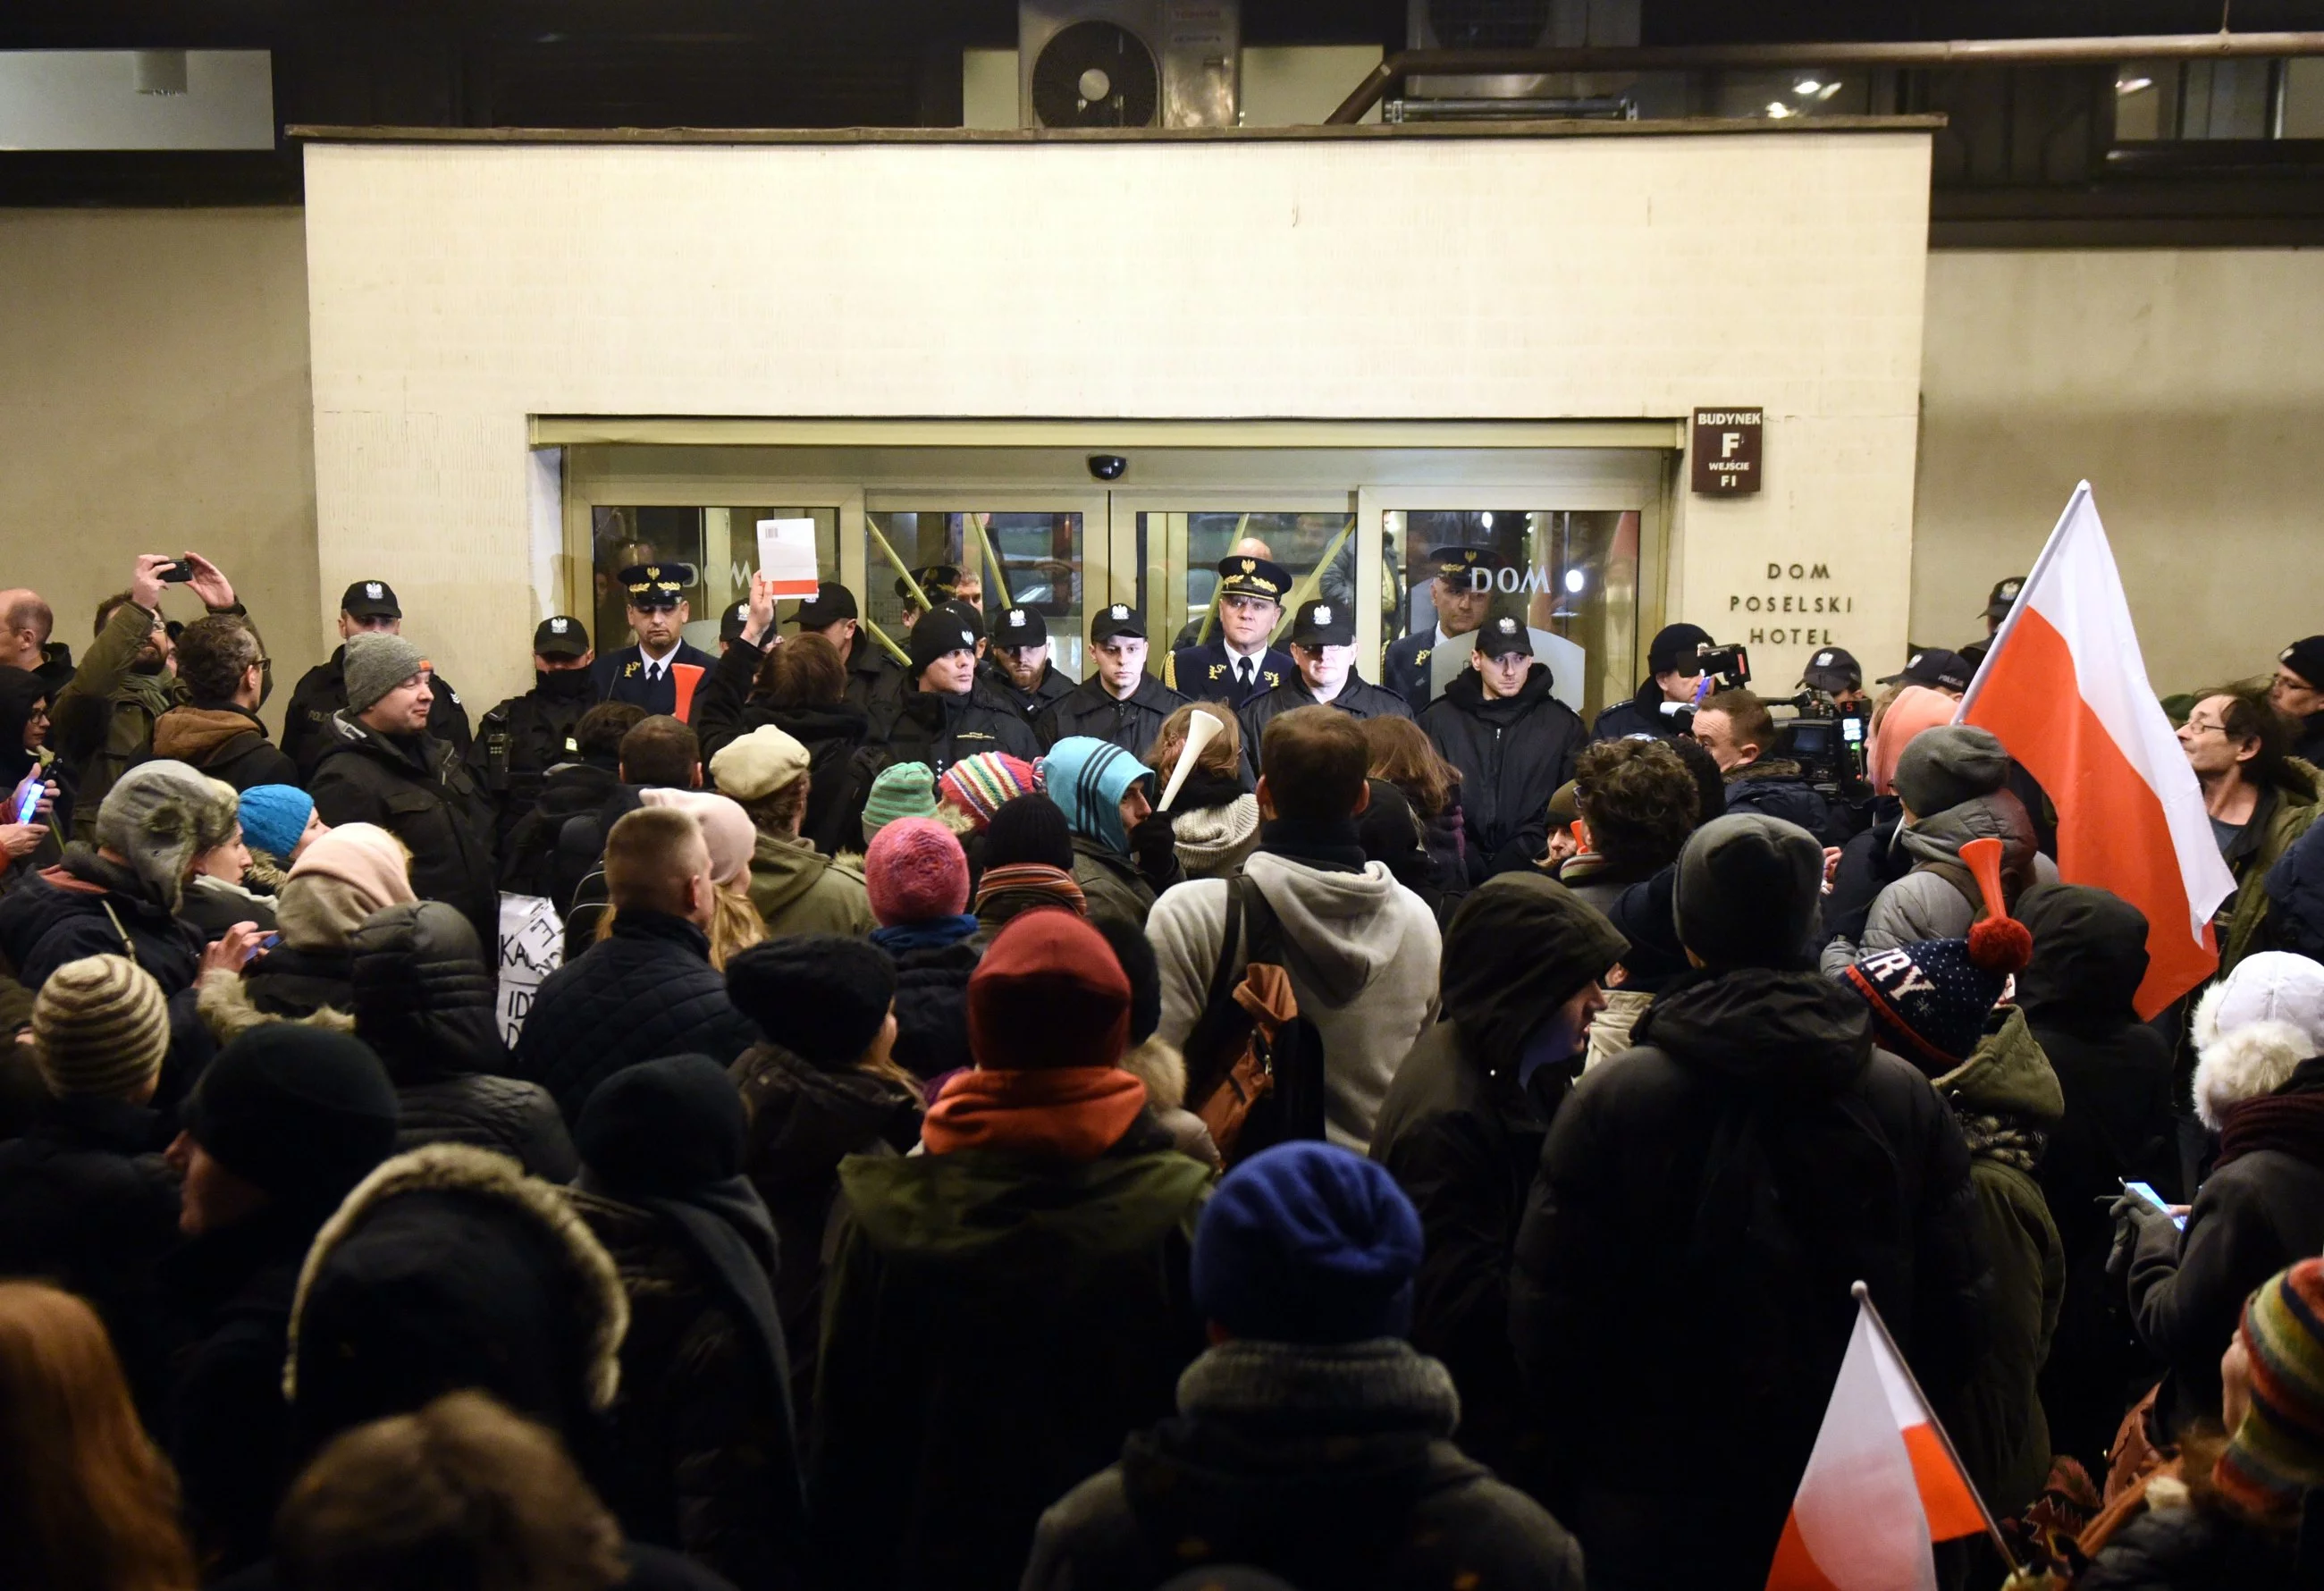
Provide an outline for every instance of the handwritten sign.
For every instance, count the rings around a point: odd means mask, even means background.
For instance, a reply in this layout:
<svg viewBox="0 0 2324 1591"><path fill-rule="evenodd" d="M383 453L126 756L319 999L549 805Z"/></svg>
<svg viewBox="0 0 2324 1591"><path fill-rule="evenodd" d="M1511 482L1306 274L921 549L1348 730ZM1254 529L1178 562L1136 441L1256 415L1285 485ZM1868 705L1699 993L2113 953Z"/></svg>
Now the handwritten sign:
<svg viewBox="0 0 2324 1591"><path fill-rule="evenodd" d="M540 985L561 965L565 929L550 900L541 897L503 893L500 898L498 942L498 1022L503 1042L513 1049Z"/></svg>

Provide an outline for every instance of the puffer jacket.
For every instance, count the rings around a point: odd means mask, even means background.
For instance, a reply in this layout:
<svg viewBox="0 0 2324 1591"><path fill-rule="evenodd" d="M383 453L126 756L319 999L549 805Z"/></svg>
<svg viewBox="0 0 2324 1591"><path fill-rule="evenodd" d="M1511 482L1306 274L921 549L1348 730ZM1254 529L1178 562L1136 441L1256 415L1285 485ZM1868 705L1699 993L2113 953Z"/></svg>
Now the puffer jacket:
<svg viewBox="0 0 2324 1591"><path fill-rule="evenodd" d="M441 902L392 906L368 918L350 937L355 1033L377 1053L396 1089L400 1109L399 1151L443 1141L466 1144L507 1154L531 1174L559 1183L569 1180L578 1169L577 1157L556 1103L541 1087L510 1075L510 1060L498 1028L496 981L465 917Z"/></svg>
<svg viewBox="0 0 2324 1591"><path fill-rule="evenodd" d="M198 998L198 1014L220 1046L254 1027L269 1022L293 1021L334 1031L354 1032L352 976L346 952L302 952L280 945L252 961L241 973L216 968L202 976Z"/></svg>
<svg viewBox="0 0 2324 1591"><path fill-rule="evenodd" d="M1536 662L1516 697L1486 700L1480 677L1473 669L1457 677L1418 721L1441 755L1460 771L1469 883L1477 883L1494 874L1532 865L1546 850L1548 801L1572 776L1576 759L1591 739L1577 715L1552 694L1551 670Z"/></svg>
<svg viewBox="0 0 2324 1591"><path fill-rule="evenodd" d="M0 899L0 953L24 988L36 992L59 965L98 953L128 954L158 981L166 997L193 986L203 949L202 936L154 899L128 869L106 860L89 847L76 841L59 864L26 878Z"/></svg>
<svg viewBox="0 0 2324 1591"><path fill-rule="evenodd" d="M2153 1510L2124 1529L2073 1582L2075 1591L2252 1591L2257 1587L2292 1587L2310 1583L2301 1577L2301 1565L2312 1562L2319 1548L2299 1529L2269 1529L2249 1520L2213 1498L2178 1507Z"/></svg>
<svg viewBox="0 0 2324 1591"><path fill-rule="evenodd" d="M937 935L881 929L871 935L872 941L889 954L896 969L894 1007L898 1031L891 1058L925 1082L973 1064L968 1047L966 998L967 982L981 960L982 947L972 943L973 924L945 943L931 943Z"/></svg>
<svg viewBox="0 0 2324 1591"><path fill-rule="evenodd" d="M1958 867L1960 847L1970 840L1992 836L2004 846L2002 867L2006 896L2014 902L2023 887L2058 881L2055 864L2038 852L2033 822L2019 799L2006 790L1980 796L1897 829L1894 844L1913 859L1913 869L1882 888L1870 907L1859 943L1836 937L1824 949L1821 965L1833 976L1858 955L1925 941L1964 938L1978 914L1969 898L1948 876L1927 864Z"/></svg>

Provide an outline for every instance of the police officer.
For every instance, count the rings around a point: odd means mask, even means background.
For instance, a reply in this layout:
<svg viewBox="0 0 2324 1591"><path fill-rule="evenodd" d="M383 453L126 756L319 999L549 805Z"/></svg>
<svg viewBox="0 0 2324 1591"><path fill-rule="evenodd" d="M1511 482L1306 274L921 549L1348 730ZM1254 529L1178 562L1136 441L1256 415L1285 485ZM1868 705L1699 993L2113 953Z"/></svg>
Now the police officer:
<svg viewBox="0 0 2324 1591"><path fill-rule="evenodd" d="M1506 557L1489 547L1447 546L1433 549L1429 557L1435 573L1429 593L1437 619L1433 630L1411 633L1390 645L1383 666L1384 684L1406 701L1414 715L1425 709L1436 695L1430 661L1435 651L1457 638L1473 633L1484 621L1490 606L1494 576L1509 564Z"/></svg>
<svg viewBox="0 0 2324 1591"><path fill-rule="evenodd" d="M1880 679L1882 685L1919 685L1957 697L1965 694L1976 670L1960 654L1930 647L1912 652L1904 670Z"/></svg>
<svg viewBox="0 0 2324 1591"><path fill-rule="evenodd" d="M1090 678L1056 701L1038 721L1036 729L1044 748L1067 738L1079 736L1103 740L1141 759L1154 741L1164 721L1187 700L1144 672L1149 647L1142 616L1124 603L1102 608L1091 622L1090 639L1093 669Z"/></svg>
<svg viewBox="0 0 2324 1591"><path fill-rule="evenodd" d="M1030 722L1036 721L1050 705L1073 691L1075 684L1051 662L1049 636L1044 616L1036 610L1015 606L999 613L991 632L989 655L980 666L980 676L1001 694L1016 703Z"/></svg>
<svg viewBox="0 0 2324 1591"><path fill-rule="evenodd" d="M1550 799L1570 779L1589 736L1578 716L1552 694L1551 669L1534 659L1531 634L1522 618L1502 614L1480 629L1469 671L1457 677L1417 721L1441 755L1460 770L1468 869L1472 886L1498 873L1529 868L1545 853Z"/></svg>
<svg viewBox="0 0 2324 1591"><path fill-rule="evenodd" d="M484 715L476 740L466 757L470 772L493 808L497 853L506 858L509 834L539 801L543 777L550 768L581 755L575 731L581 718L596 701L591 672L594 654L584 623L573 616L557 615L543 621L536 629L533 646L536 682L533 690L501 703Z"/></svg>
<svg viewBox="0 0 2324 1591"><path fill-rule="evenodd" d="M1675 739L1683 726L1677 709L1692 710L1704 684L1704 670L1694 660L1697 653L1716 645L1708 632L1694 625L1682 623L1666 626L1655 634L1649 647L1649 672L1632 699L1613 704L1599 713L1590 738L1598 741L1637 736Z"/></svg>
<svg viewBox="0 0 2324 1591"><path fill-rule="evenodd" d="M593 668L597 699L632 703L650 714L688 718L694 693L716 659L684 640L682 631L691 613L684 591L696 580L695 568L681 563L639 564L621 570L617 577L626 593L625 617L638 641L598 658Z"/></svg>
<svg viewBox="0 0 2324 1591"><path fill-rule="evenodd" d="M401 634L402 618L397 595L385 581L364 580L352 584L344 593L337 626L342 643L327 661L309 669L299 681L285 709L282 750L298 766L303 779L311 776L323 752L338 738L331 727L331 719L347 704L345 677L346 641L355 635L367 633ZM427 732L465 756L473 742L469 722L458 693L438 674L431 674L432 705L427 720Z"/></svg>
<svg viewBox="0 0 2324 1591"><path fill-rule="evenodd" d="M981 631L974 612L956 602L941 602L913 626L910 648L915 688L907 693L889 740L888 764L921 761L939 776L955 761L982 752L1000 751L1031 761L1041 755L1040 742L1015 704L976 678L976 651Z"/></svg>
<svg viewBox="0 0 2324 1591"><path fill-rule="evenodd" d="M1825 648L1812 655L1802 676L1802 685L1831 699L1834 705L1844 713L1866 709L1869 700L1863 687L1862 667L1850 653L1837 648Z"/></svg>
<svg viewBox="0 0 2324 1591"><path fill-rule="evenodd" d="M1163 684L1191 700L1220 701L1238 711L1249 699L1292 680L1296 671L1289 656L1269 643L1293 580L1281 565L1252 555L1231 555L1218 564L1218 629L1210 643L1176 648L1166 664Z"/></svg>
<svg viewBox="0 0 2324 1591"><path fill-rule="evenodd" d="M1297 673L1294 679L1248 701L1238 714L1249 771L1255 779L1258 772L1258 749L1268 722L1282 713L1310 705L1329 704L1360 721L1381 716L1413 717L1402 695L1363 681L1354 669L1356 636L1353 612L1341 605L1318 600L1303 604L1296 612L1289 636L1290 650Z"/></svg>
<svg viewBox="0 0 2324 1591"><path fill-rule="evenodd" d="M982 594L981 573L973 567L965 568L946 564L934 564L912 570L912 578L931 602L939 604L957 601L982 618ZM901 623L907 630L914 627L922 612L907 581L899 575L894 582L895 593L903 605Z"/></svg>
<svg viewBox="0 0 2324 1591"><path fill-rule="evenodd" d="M1997 582L1991 590L1984 611L1985 638L1961 648L1958 655L1968 666L1972 674L1981 663L2002 621L2007 617L2025 583L2025 577L2014 575Z"/></svg>

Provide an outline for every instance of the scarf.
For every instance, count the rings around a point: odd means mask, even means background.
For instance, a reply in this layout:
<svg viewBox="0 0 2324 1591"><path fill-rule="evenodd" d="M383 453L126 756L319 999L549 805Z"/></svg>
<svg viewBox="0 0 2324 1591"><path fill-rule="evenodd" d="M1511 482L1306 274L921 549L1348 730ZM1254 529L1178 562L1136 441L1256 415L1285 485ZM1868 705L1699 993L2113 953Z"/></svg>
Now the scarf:
<svg viewBox="0 0 2324 1591"><path fill-rule="evenodd" d="M980 925L978 916L965 914L876 928L869 936L872 943L895 958L914 950L946 947L975 933Z"/></svg>
<svg viewBox="0 0 2324 1591"><path fill-rule="evenodd" d="M1353 817L1331 822L1277 817L1260 824L1259 850L1322 869L1353 873L1364 871L1368 858L1360 840L1358 823Z"/></svg>
<svg viewBox="0 0 2324 1591"><path fill-rule="evenodd" d="M1139 1080L1116 1067L1079 1067L1034 1071L970 1071L953 1075L923 1121L922 1142L927 1154L936 1155L973 1149L987 1149L1079 1163L1095 1160L1121 1138L1147 1105L1147 1090Z"/></svg>
<svg viewBox="0 0 2324 1591"><path fill-rule="evenodd" d="M2324 1090L2310 1089L2264 1095L2237 1103L2223 1114L2220 1150L2214 1171L2246 1154L2268 1150L2282 1153L2314 1165L2324 1166Z"/></svg>
<svg viewBox="0 0 2324 1591"><path fill-rule="evenodd" d="M1954 1113L1972 1158L1982 1158L2031 1173L2035 1168L2049 1136L2045 1131L2023 1125L2014 1118L1972 1112L1955 1106Z"/></svg>
<svg viewBox="0 0 2324 1591"><path fill-rule="evenodd" d="M1087 911L1084 892L1070 873L1041 863L1011 863L990 868L983 875L974 900L974 915L981 923L999 924L1025 911L1042 906L1063 907L1085 917Z"/></svg>
<svg viewBox="0 0 2324 1591"><path fill-rule="evenodd" d="M1452 1378L1441 1362L1418 1352L1402 1339L1379 1338L1339 1347L1234 1339L1211 1347L1188 1366L1177 1383L1177 1404L1185 1415L1225 1416L1241 1424L1299 1434L1350 1432L1402 1425L1449 1439L1459 1421L1460 1403Z"/></svg>

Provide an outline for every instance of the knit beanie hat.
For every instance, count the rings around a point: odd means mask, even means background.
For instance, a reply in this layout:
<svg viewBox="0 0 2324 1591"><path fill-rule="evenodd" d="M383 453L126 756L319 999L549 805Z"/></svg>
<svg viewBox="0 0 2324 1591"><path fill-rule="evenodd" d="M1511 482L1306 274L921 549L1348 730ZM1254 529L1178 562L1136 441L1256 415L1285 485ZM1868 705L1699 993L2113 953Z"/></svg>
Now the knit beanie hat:
<svg viewBox="0 0 2324 1591"><path fill-rule="evenodd" d="M967 814L978 830L987 826L1000 806L1015 797L1035 792L1036 786L1033 765L1004 753L985 751L953 763L937 783L940 799Z"/></svg>
<svg viewBox="0 0 2324 1591"><path fill-rule="evenodd" d="M1069 873L1074 864L1070 832L1062 808L1043 795L1013 797L997 809L985 832L982 860L988 871L1015 864L1036 864Z"/></svg>
<svg viewBox="0 0 2324 1591"><path fill-rule="evenodd" d="M1818 915L1823 871L1822 848L1813 835L1796 825L1761 813L1728 814L1697 829L1682 850L1674 881L1674 910L1681 941L1712 970L1748 967L1794 969L1805 964L1807 936Z"/></svg>
<svg viewBox="0 0 2324 1591"><path fill-rule="evenodd" d="M710 774L720 793L741 802L759 801L784 789L809 772L812 757L803 743L773 724L763 724L724 746L710 760Z"/></svg>
<svg viewBox="0 0 2324 1591"><path fill-rule="evenodd" d="M2220 1492L2260 1518L2298 1517L2305 1494L2324 1485L2324 1259L2302 1260L2261 1285L2246 1301L2238 1332L2249 1361L2249 1408L2213 1468L2212 1480Z"/></svg>
<svg viewBox="0 0 2324 1591"><path fill-rule="evenodd" d="M908 639L908 653L914 684L933 663L960 649L975 650L978 626L964 605L949 602L942 602L915 623Z"/></svg>
<svg viewBox="0 0 2324 1591"><path fill-rule="evenodd" d="M741 1175L747 1149L748 1116L738 1090L724 1067L704 1054L691 1053L636 1063L611 1073L590 1092L573 1127L574 1147L595 1182L617 1198L677 1199Z"/></svg>
<svg viewBox="0 0 2324 1591"><path fill-rule="evenodd" d="M1899 754L1894 777L1895 792L1915 818L1924 818L2001 789L2006 777L2009 758L2000 740L1989 731L1967 724L1947 723L1916 734Z"/></svg>
<svg viewBox="0 0 2324 1591"><path fill-rule="evenodd" d="M728 796L696 790L651 786L641 791L641 804L650 807L667 807L684 811L696 819L708 850L712 881L722 886L733 887L746 884L757 839L756 828L737 801Z"/></svg>
<svg viewBox="0 0 2324 1591"><path fill-rule="evenodd" d="M327 1211L394 1150L399 1122L398 1099L383 1066L368 1045L348 1034L297 1023L277 1021L252 1028L225 1045L201 1074L180 1112L181 1127L211 1158L285 1205L306 1211Z"/></svg>
<svg viewBox="0 0 2324 1591"><path fill-rule="evenodd" d="M311 796L296 786L285 785L260 785L243 790L239 801L239 815L245 841L252 849L287 863L316 810Z"/></svg>
<svg viewBox="0 0 2324 1591"><path fill-rule="evenodd" d="M895 964L884 952L862 940L841 935L784 935L742 950L730 957L725 971L728 999L771 1041L815 1065L831 1070L853 1064L869 1048L892 1008L896 987Z"/></svg>
<svg viewBox="0 0 2324 1591"><path fill-rule="evenodd" d="M238 797L233 787L175 759L156 759L134 766L123 773L101 803L95 825L96 843L124 858L132 872L157 901L174 913L180 906L184 878L194 857L230 840L238 823Z"/></svg>
<svg viewBox="0 0 2324 1591"><path fill-rule="evenodd" d="M870 906L882 927L957 916L968 910L969 874L965 855L957 839L942 824L926 817L907 817L884 824L867 850L864 864Z"/></svg>
<svg viewBox="0 0 2324 1591"><path fill-rule="evenodd" d="M935 777L928 766L916 761L893 764L876 776L861 816L862 830L868 847L886 824L906 817L928 817L936 812Z"/></svg>
<svg viewBox="0 0 2324 1591"><path fill-rule="evenodd" d="M2197 1112L2205 1124L2218 1131L2228 1108L2282 1088L2300 1062L2324 1053L2324 966L2296 953L2272 950L2246 956L2228 974L2206 991L2197 1007L2190 1033L2199 1056L2192 1089Z"/></svg>
<svg viewBox="0 0 2324 1591"><path fill-rule="evenodd" d="M1129 842L1119 804L1133 785L1151 777L1150 770L1130 753L1110 742L1090 737L1071 737L1058 740L1035 768L1042 790L1065 813L1071 832L1102 844L1116 854L1128 855Z"/></svg>
<svg viewBox="0 0 2324 1591"><path fill-rule="evenodd" d="M969 980L966 997L971 1054L982 1071L1114 1067L1128 1047L1130 987L1105 941L1086 920L1062 911L1037 910L1015 917L995 936Z"/></svg>
<svg viewBox="0 0 2324 1591"><path fill-rule="evenodd" d="M429 667L428 658L415 644L396 634L376 631L352 636L346 644L344 671L348 713L360 715L392 691Z"/></svg>
<svg viewBox="0 0 2324 1591"><path fill-rule="evenodd" d="M41 986L32 1011L35 1065L51 1094L129 1098L158 1073L171 1038L167 1005L155 978L122 955L101 954L63 963Z"/></svg>
<svg viewBox="0 0 2324 1591"><path fill-rule="evenodd" d="M1989 836L1964 843L1960 855L1978 881L1987 916L1973 924L1968 938L1916 943L1862 956L1843 971L1843 980L1869 1005L1880 1043L1939 1078L1967 1062L1982 1036L1986 1019L2005 991L2008 976L2024 969L2032 957L2033 939L2024 925L2006 915L1999 877L2002 844Z"/></svg>
<svg viewBox="0 0 2324 1591"><path fill-rule="evenodd" d="M1207 1319L1236 1338L1319 1346L1406 1336L1411 1325L1415 1278L1423 1255L1421 1223L1410 1200L1385 1168L1345 1149L1314 1141L1295 1141L1264 1150L1229 1172L1204 1209L1196 1232L1191 1274L1194 1300Z"/></svg>

